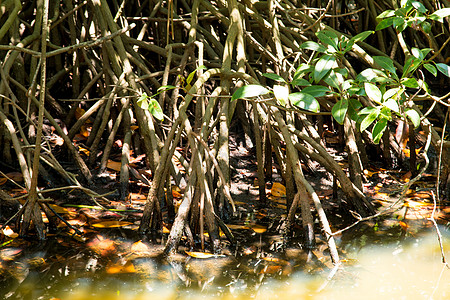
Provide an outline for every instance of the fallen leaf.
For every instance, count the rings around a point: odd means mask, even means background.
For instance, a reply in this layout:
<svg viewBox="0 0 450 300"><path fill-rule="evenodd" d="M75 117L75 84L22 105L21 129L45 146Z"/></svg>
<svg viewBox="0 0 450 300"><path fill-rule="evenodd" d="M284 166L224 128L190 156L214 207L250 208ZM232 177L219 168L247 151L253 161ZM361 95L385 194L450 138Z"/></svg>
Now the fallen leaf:
<svg viewBox="0 0 450 300"><path fill-rule="evenodd" d="M121 162L111 161L113 160L108 160L107 164L107 168L111 169L115 171L120 172L121 168Z"/></svg>
<svg viewBox="0 0 450 300"><path fill-rule="evenodd" d="M276 182L272 184L271 192L272 196L279 197L285 197L286 195L286 190L285 186L280 183Z"/></svg>
<svg viewBox="0 0 450 300"><path fill-rule="evenodd" d="M118 263L107 266L106 271L109 274L119 274L134 273L137 271L136 270L132 262L128 261L124 264L126 265L122 265Z"/></svg>
<svg viewBox="0 0 450 300"><path fill-rule="evenodd" d="M187 254L192 257L202 259L206 259L214 257L223 257L226 255L218 255L210 253L200 252L190 252L186 251L186 255Z"/></svg>
<svg viewBox="0 0 450 300"><path fill-rule="evenodd" d="M114 220L110 221L104 221L92 224L93 227L100 228L113 228L126 226L134 224L133 223L125 221L119 221Z"/></svg>
<svg viewBox="0 0 450 300"><path fill-rule="evenodd" d="M282 271L282 266L276 265L267 265L269 266L265 266L259 273L260 274L274 274L278 273Z"/></svg>
<svg viewBox="0 0 450 300"><path fill-rule="evenodd" d="M249 226L251 227L250 228L255 232L259 234L261 234L267 231L267 227L262 225L254 224Z"/></svg>
<svg viewBox="0 0 450 300"><path fill-rule="evenodd" d="M15 238L19 235L13 231L9 226L6 226L6 227L2 229L2 233L6 236L10 237L11 238Z"/></svg>

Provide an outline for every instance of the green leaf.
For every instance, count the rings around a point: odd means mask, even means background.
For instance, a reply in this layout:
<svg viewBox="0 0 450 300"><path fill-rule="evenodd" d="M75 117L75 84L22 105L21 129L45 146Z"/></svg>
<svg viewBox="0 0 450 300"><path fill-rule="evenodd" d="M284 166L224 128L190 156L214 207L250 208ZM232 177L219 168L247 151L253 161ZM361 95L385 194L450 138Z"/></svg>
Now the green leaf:
<svg viewBox="0 0 450 300"><path fill-rule="evenodd" d="M148 108L148 100L149 96L144 92L137 101L138 106L143 109L147 110Z"/></svg>
<svg viewBox="0 0 450 300"><path fill-rule="evenodd" d="M291 83L292 86L309 86L311 85L310 82L302 78L296 78L298 79L293 79Z"/></svg>
<svg viewBox="0 0 450 300"><path fill-rule="evenodd" d="M402 88L394 88L387 90L383 95L383 100L385 101L391 98L395 99L396 100L404 91L404 89Z"/></svg>
<svg viewBox="0 0 450 300"><path fill-rule="evenodd" d="M381 21L376 27L375 31L378 31L384 29L393 25L394 19L396 17L390 17Z"/></svg>
<svg viewBox="0 0 450 300"><path fill-rule="evenodd" d="M436 63L436 66L439 71L443 74L448 77L450 77L450 66L447 65L443 63Z"/></svg>
<svg viewBox="0 0 450 300"><path fill-rule="evenodd" d="M407 24L404 18L405 17L395 17L393 21L393 27L398 31L396 32L401 32L405 30L407 26Z"/></svg>
<svg viewBox="0 0 450 300"><path fill-rule="evenodd" d="M409 109L405 111L406 116L411 120L415 128L419 127L420 123L420 116L417 111L416 111L413 109Z"/></svg>
<svg viewBox="0 0 450 300"><path fill-rule="evenodd" d="M375 144L378 144L380 141L384 132L387 127L387 121L386 119L382 119L378 121L373 128L372 133L372 137Z"/></svg>
<svg viewBox="0 0 450 300"><path fill-rule="evenodd" d="M421 13L423 14L427 12L428 8L427 10L426 7L419 1L411 1L412 6L416 9Z"/></svg>
<svg viewBox="0 0 450 300"><path fill-rule="evenodd" d="M443 23L443 18L444 18L450 15L450 8L444 8L439 10L438 10L433 13L430 15L429 16L430 19L435 20L439 22Z"/></svg>
<svg viewBox="0 0 450 300"><path fill-rule="evenodd" d="M166 90L175 89L176 87L177 86L169 85L164 85L166 86L161 86L157 89L157 93L158 92Z"/></svg>
<svg viewBox="0 0 450 300"><path fill-rule="evenodd" d="M402 77L406 77L406 75L407 75L414 72L420 65L422 61L422 60L419 59L413 56L412 56L408 58L405 63L403 72Z"/></svg>
<svg viewBox="0 0 450 300"><path fill-rule="evenodd" d="M289 99L292 104L302 109L314 112L319 112L320 110L320 105L318 101L312 96L309 94L298 92L296 93L292 93L289 95Z"/></svg>
<svg viewBox="0 0 450 300"><path fill-rule="evenodd" d="M323 30L321 31L316 33L316 35L320 41L324 44L332 46L337 52L338 50L338 43L339 39L337 35L333 32L328 30Z"/></svg>
<svg viewBox="0 0 450 300"><path fill-rule="evenodd" d="M315 82L318 82L331 70L335 63L336 59L334 56L328 55L323 55L316 64L314 72L314 78Z"/></svg>
<svg viewBox="0 0 450 300"><path fill-rule="evenodd" d="M281 82L285 82L286 83L285 79L278 75L274 73L263 73L262 75L267 78L271 79L275 81Z"/></svg>
<svg viewBox="0 0 450 300"><path fill-rule="evenodd" d="M405 87L414 88L418 88L420 87L419 84L415 78L403 78L401 81L401 82Z"/></svg>
<svg viewBox="0 0 450 300"><path fill-rule="evenodd" d="M192 80L197 71L202 69L206 69L207 68L203 65L202 65L198 67L193 71L189 74L186 80L186 87L189 91L191 84Z"/></svg>
<svg viewBox="0 0 450 300"><path fill-rule="evenodd" d="M384 106L397 113L399 113L399 106L397 101L391 98L384 102L383 103Z"/></svg>
<svg viewBox="0 0 450 300"><path fill-rule="evenodd" d="M333 106L333 107L331 112L333 117L334 117L337 122L342 125L344 121L348 108L349 102L348 104L348 99L344 98L340 100Z"/></svg>
<svg viewBox="0 0 450 300"><path fill-rule="evenodd" d="M260 85L246 85L237 89L232 96L231 101L238 99L253 97L263 95L269 93L270 91L264 87Z"/></svg>
<svg viewBox="0 0 450 300"><path fill-rule="evenodd" d="M367 68L359 74L357 75L356 80L359 82L374 82L372 81L379 82L387 82L390 80L387 76L383 71L375 69L369 68Z"/></svg>
<svg viewBox="0 0 450 300"><path fill-rule="evenodd" d="M329 88L324 86L318 85L314 85L310 86L303 88L301 92L304 93L309 94L314 97L320 97L325 96L327 92L331 92Z"/></svg>
<svg viewBox="0 0 450 300"><path fill-rule="evenodd" d="M364 82L364 87L367 95L371 100L377 103L381 103L382 98L382 94L379 88L373 84L371 83L366 82L365 84Z"/></svg>
<svg viewBox="0 0 450 300"><path fill-rule="evenodd" d="M344 51L346 52L350 50L356 42L362 41L366 39L369 36L375 32L373 31L365 31L356 35L349 40L346 46Z"/></svg>
<svg viewBox="0 0 450 300"><path fill-rule="evenodd" d="M432 27L430 23L426 21L425 21L420 24L420 25L425 33L429 34L430 32L431 34L431 29Z"/></svg>
<svg viewBox="0 0 450 300"><path fill-rule="evenodd" d="M378 19L383 19L389 17L391 17L395 15L395 11L393 10L387 10L383 12L376 17Z"/></svg>
<svg viewBox="0 0 450 300"><path fill-rule="evenodd" d="M342 75L341 74L336 72L333 69L323 80L329 85L337 89L341 90L340 86L344 83L344 79Z"/></svg>
<svg viewBox="0 0 450 300"><path fill-rule="evenodd" d="M321 53L325 53L327 49L327 48L322 45L318 44L317 42L311 41L307 41L303 43L300 46L301 49L306 49L316 51Z"/></svg>
<svg viewBox="0 0 450 300"><path fill-rule="evenodd" d="M151 97L148 107L149 112L157 119L161 121L165 118L164 117L163 112L157 100L152 98Z"/></svg>
<svg viewBox="0 0 450 300"><path fill-rule="evenodd" d="M396 69L393 62L389 57L381 56L374 56L373 58L376 64L378 64L381 68L386 70L388 71L396 77Z"/></svg>
<svg viewBox="0 0 450 300"><path fill-rule="evenodd" d="M379 108L375 108L374 110L365 117L361 123L360 127L360 131L362 132L374 122L380 113L380 109Z"/></svg>
<svg viewBox="0 0 450 300"><path fill-rule="evenodd" d="M421 50L415 47L412 47L411 52L413 55L414 56L419 59L422 60L424 59L424 56Z"/></svg>
<svg viewBox="0 0 450 300"><path fill-rule="evenodd" d="M347 113L350 118L355 121L357 121L359 116L358 115L357 110L362 107L362 105L357 98L350 98L349 101L348 109Z"/></svg>
<svg viewBox="0 0 450 300"><path fill-rule="evenodd" d="M289 96L289 90L288 86L284 85L274 85L273 88L273 90L275 97L282 106L285 106Z"/></svg>

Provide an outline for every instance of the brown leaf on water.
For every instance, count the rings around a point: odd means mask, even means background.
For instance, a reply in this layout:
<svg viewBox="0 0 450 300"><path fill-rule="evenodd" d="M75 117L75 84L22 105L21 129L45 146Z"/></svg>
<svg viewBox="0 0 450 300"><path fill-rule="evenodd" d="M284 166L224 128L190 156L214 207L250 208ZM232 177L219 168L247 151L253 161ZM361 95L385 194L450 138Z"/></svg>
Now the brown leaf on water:
<svg viewBox="0 0 450 300"><path fill-rule="evenodd" d="M259 273L260 274L267 274L271 275L279 273L282 271L283 267L279 265L267 265L269 266L265 266Z"/></svg>
<svg viewBox="0 0 450 300"><path fill-rule="evenodd" d="M3 235L5 235L6 236L14 239L15 238L19 235L16 233L7 225L6 227L1 230Z"/></svg>
<svg viewBox="0 0 450 300"><path fill-rule="evenodd" d="M186 251L186 255L187 254L192 257L200 259L206 259L214 257L224 257L224 255L218 255L210 253L200 252L190 252Z"/></svg>
<svg viewBox="0 0 450 300"><path fill-rule="evenodd" d="M98 254L102 256L106 256L114 254L117 252L116 246L114 241L110 239L106 238L101 235L97 235L97 236L88 242L87 245L90 248Z"/></svg>
<svg viewBox="0 0 450 300"><path fill-rule="evenodd" d="M109 274L119 274L136 273L136 270L132 262L128 261L123 265L119 263L117 263L111 264L106 267L106 272Z"/></svg>
<svg viewBox="0 0 450 300"><path fill-rule="evenodd" d="M144 243L140 240L140 241L134 243L131 247L131 252L136 253L134 254L139 254L148 253L150 249L148 245Z"/></svg>
<svg viewBox="0 0 450 300"><path fill-rule="evenodd" d="M113 228L126 226L134 224L133 223L125 221L109 220L111 221L104 221L92 224L93 227L100 228Z"/></svg>
<svg viewBox="0 0 450 300"><path fill-rule="evenodd" d="M249 226L251 227L250 228L255 232L259 234L261 234L267 231L267 227L262 225L254 224Z"/></svg>

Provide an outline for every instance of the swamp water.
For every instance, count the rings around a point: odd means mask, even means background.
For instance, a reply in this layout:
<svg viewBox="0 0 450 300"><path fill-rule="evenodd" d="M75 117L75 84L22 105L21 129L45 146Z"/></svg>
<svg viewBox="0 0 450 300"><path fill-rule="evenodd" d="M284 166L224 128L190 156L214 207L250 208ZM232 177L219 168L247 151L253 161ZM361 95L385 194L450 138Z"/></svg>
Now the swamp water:
<svg viewBox="0 0 450 300"><path fill-rule="evenodd" d="M233 254L209 258L196 258L184 255L176 255L170 263L161 261L152 251L160 252L163 247L149 248L142 253L120 252L120 248L131 248L133 244L125 239L112 241L116 248L108 249L111 240L104 238L96 249L81 247L70 238L57 240L53 243L37 248L14 246L0 248L1 267L0 280L0 298L9 299L217 299L433 299L450 299L450 270L443 265L436 233L431 226L413 234L406 234L400 238L402 231L387 232L371 235L358 231L336 239L342 252L343 267L330 279L331 270L324 265L331 266L324 245L321 255L319 250L315 251L315 263L307 263L303 251L292 249L290 254L277 255L280 251L269 252L252 246L243 246ZM450 230L442 225L445 255L450 258Z"/></svg>

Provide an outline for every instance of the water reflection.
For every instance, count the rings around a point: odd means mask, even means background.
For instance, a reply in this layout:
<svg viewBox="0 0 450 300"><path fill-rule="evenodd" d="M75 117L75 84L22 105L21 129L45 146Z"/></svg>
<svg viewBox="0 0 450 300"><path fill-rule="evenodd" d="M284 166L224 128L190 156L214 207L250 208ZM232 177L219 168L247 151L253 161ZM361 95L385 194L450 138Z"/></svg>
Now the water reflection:
<svg viewBox="0 0 450 300"><path fill-rule="evenodd" d="M304 252L292 250L282 253L278 259L273 252L270 257L244 256L235 257L231 255L203 260L180 255L173 257L169 263L147 253L147 257L121 255L102 257L99 252L93 252L74 243L59 243L45 252L27 249L23 255L14 248L2 250L0 296L9 299L100 299L258 299L382 299L450 299L450 272L441 262L440 250L435 233L431 227L420 233L402 235L401 231L384 232L383 237L365 225L340 238L340 248L343 252L343 267L331 280L327 281L330 270L326 268L312 267L315 263L308 263ZM450 233L442 226L446 255L450 257ZM323 265L330 265L326 255L321 255L317 249L315 259ZM122 248L130 248L131 242L120 241ZM393 237L387 245L380 242L389 235ZM10 262L3 259L12 254Z"/></svg>

